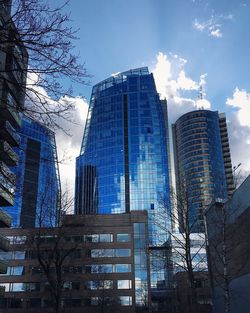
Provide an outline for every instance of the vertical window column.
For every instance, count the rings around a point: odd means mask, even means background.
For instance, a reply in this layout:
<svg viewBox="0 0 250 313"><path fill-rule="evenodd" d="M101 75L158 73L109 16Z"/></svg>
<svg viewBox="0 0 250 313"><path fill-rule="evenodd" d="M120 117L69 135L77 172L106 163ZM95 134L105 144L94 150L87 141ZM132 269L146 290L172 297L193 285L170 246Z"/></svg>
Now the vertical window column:
<svg viewBox="0 0 250 313"><path fill-rule="evenodd" d="M147 267L146 245L145 228L145 223L134 223L134 256L135 278L135 300L136 312L141 310L141 308L148 308L148 290Z"/></svg>

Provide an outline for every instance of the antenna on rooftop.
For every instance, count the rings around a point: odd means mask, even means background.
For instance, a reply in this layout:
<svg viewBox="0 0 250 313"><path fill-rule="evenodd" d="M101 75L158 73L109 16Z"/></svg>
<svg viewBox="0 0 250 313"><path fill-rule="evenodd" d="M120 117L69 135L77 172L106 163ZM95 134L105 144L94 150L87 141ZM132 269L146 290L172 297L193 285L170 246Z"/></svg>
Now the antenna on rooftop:
<svg viewBox="0 0 250 313"><path fill-rule="evenodd" d="M203 88L201 84L199 87L198 95L198 99L201 100L203 99Z"/></svg>
<svg viewBox="0 0 250 313"><path fill-rule="evenodd" d="M200 84L198 92L198 100L203 100L204 99L203 95L204 95L203 91L203 87L202 84ZM204 107L202 106L199 108L202 110L204 110Z"/></svg>

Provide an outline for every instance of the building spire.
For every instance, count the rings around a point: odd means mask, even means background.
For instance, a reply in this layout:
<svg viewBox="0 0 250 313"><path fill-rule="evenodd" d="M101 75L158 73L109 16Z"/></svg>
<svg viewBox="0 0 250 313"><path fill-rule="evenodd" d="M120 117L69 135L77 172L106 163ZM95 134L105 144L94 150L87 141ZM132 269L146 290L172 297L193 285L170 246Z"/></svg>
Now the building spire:
<svg viewBox="0 0 250 313"><path fill-rule="evenodd" d="M202 100L203 98L203 89L202 84L200 84L198 94L198 100Z"/></svg>

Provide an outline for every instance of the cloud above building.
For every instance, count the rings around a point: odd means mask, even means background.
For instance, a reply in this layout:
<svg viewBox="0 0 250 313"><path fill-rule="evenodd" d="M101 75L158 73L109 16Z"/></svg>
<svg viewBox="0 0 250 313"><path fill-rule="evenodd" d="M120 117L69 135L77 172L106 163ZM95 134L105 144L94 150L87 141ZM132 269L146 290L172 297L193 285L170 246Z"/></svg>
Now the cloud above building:
<svg viewBox="0 0 250 313"><path fill-rule="evenodd" d="M156 62L152 69L155 79L157 89L162 99L166 98L168 102L169 124L173 123L182 115L190 111L202 108L216 110L220 109L215 104L211 105L210 101L206 97L205 89L206 85L207 74L201 74L198 81L186 74L185 67L188 61L176 55L159 52L156 57ZM228 127L232 159L233 166L242 163L241 168L242 175L245 176L250 173L250 92L236 88L226 100L224 105L227 112Z"/></svg>
<svg viewBox="0 0 250 313"><path fill-rule="evenodd" d="M168 107L170 123L175 122L178 117L187 112L201 108L210 109L212 104L205 98L205 89L207 74L201 74L197 81L188 76L185 70L186 60L173 53L166 54L159 52L156 57L156 61L152 71L154 76L157 89L162 99L166 98L168 102Z"/></svg>

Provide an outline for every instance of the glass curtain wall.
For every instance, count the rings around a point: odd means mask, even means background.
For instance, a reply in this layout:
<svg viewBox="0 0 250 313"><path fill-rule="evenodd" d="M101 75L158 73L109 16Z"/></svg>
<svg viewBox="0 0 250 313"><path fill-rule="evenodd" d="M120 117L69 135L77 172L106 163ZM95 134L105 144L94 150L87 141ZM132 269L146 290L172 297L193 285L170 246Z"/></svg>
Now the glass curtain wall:
<svg viewBox="0 0 250 313"><path fill-rule="evenodd" d="M140 68L118 74L94 86L90 102L89 110L80 155L77 159L76 172L76 197L75 210L76 214L93 214L97 213L104 214L128 212L132 210L147 210L149 215L149 227L150 245L162 245L166 240L166 233L170 226L167 213L170 209L169 196L168 161L166 142L166 132L162 107L155 86L153 75L149 73L147 68ZM166 208L164 218L159 219L157 212L162 209L163 202Z"/></svg>

